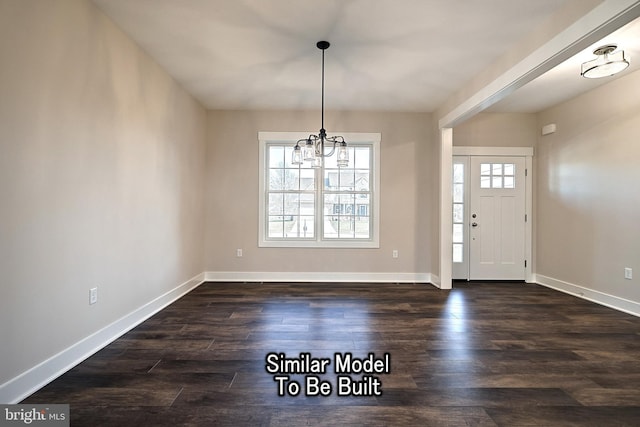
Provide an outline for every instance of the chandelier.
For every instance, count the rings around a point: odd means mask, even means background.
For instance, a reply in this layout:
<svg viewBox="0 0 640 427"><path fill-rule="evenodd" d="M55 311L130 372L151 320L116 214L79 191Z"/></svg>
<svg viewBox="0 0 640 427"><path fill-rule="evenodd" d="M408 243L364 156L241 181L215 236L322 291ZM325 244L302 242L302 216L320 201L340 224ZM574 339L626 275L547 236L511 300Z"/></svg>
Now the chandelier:
<svg viewBox="0 0 640 427"><path fill-rule="evenodd" d="M614 52L617 47L615 44L601 46L592 52L598 57L596 59L583 63L581 69L581 75L586 78L598 78L611 76L626 69L629 65L629 61L625 59L624 51Z"/></svg>
<svg viewBox="0 0 640 427"><path fill-rule="evenodd" d="M319 41L316 45L318 49L322 50L322 97L321 120L321 128L318 135L310 135L305 139L301 139L297 141L292 154L292 164L297 165L301 165L305 161L310 161L312 167L317 168L321 167L323 163L323 158L332 156L337 151L337 167L348 167L349 157L346 142L342 136L334 136L328 137L324 128L324 59L325 51L331 44L326 41ZM325 153L325 143L334 145L328 153ZM303 143L303 148L300 147Z"/></svg>

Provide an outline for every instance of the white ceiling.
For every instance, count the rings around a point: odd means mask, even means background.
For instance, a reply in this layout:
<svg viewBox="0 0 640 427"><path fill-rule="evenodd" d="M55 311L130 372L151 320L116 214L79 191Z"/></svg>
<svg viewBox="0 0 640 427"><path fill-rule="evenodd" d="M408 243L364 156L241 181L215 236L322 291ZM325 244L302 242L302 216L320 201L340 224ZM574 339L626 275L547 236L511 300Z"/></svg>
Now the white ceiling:
<svg viewBox="0 0 640 427"><path fill-rule="evenodd" d="M570 99L584 92L640 69L640 18L630 23L600 40L521 88L513 94L489 108L488 111L497 112L537 112L566 100ZM615 76L596 79L588 79L580 76L581 64L596 58L593 52L596 48L608 44L618 44L618 50L624 50L626 59L631 63L628 68Z"/></svg>
<svg viewBox="0 0 640 427"><path fill-rule="evenodd" d="M207 107L214 109L319 109L320 103L321 51L314 46L318 40L328 40L332 45L326 52L325 102L327 109L432 112L458 89L561 8L566 0L262 0L92 0L185 88ZM517 91L507 99L492 107L493 111L537 111L589 89L598 83L579 77L580 63L591 58L590 50L574 64L563 64ZM630 54L640 56L640 31L636 28L627 30L625 37L635 38L635 46L627 45L622 36L614 40Z"/></svg>

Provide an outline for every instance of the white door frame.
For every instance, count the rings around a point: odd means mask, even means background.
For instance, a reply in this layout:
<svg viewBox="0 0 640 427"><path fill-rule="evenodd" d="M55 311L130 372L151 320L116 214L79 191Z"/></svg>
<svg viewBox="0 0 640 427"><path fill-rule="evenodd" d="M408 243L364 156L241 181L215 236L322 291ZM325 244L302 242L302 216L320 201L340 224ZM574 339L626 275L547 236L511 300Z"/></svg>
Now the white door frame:
<svg viewBox="0 0 640 427"><path fill-rule="evenodd" d="M525 213L527 220L525 224L525 258L526 262L525 271L525 281L529 283L534 282L532 264L533 266L532 234L533 212L533 159L534 151L533 147L478 147L452 146L452 156L466 156L470 157L474 156L513 157L524 157L526 170L525 179ZM465 219L468 224L468 210L469 204L466 198L469 192L465 190ZM468 254L468 233L466 239L466 248ZM468 179L465 185L465 189L469 184ZM451 252L452 245L448 251ZM450 230L453 229L451 224Z"/></svg>

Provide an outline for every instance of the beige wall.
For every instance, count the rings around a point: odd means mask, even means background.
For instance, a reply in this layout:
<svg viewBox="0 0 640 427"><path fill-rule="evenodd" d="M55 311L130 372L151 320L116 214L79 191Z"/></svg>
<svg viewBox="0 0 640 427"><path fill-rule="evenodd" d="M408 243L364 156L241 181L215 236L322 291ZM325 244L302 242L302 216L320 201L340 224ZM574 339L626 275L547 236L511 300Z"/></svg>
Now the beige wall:
<svg viewBox="0 0 640 427"><path fill-rule="evenodd" d="M538 199L537 222L538 228L537 273L636 302L640 302L640 225L640 194L638 187L640 180L640 98L637 90L640 86L640 72L636 71L569 101L540 113L539 124L557 123L557 133L540 138L538 154ZM630 281L623 278L624 267L634 267L634 279Z"/></svg>
<svg viewBox="0 0 640 427"><path fill-rule="evenodd" d="M539 133L536 114L531 113L480 113L455 127L453 133L453 146L512 147L535 147L537 143L537 137Z"/></svg>
<svg viewBox="0 0 640 427"><path fill-rule="evenodd" d="M0 385L202 272L203 189L206 111L90 3L81 0L49 1L0 1L0 281ZM89 287L99 287L99 303L89 307Z"/></svg>
<svg viewBox="0 0 640 427"><path fill-rule="evenodd" d="M432 119L430 114L325 112L325 126L330 134L345 132L381 132L380 249L316 249L258 248L258 131L306 131L317 133L320 126L320 112L272 111L210 111L207 160L206 227L205 267L210 272L387 272L430 273L431 250L437 243L433 236L432 219L436 211L437 199L433 193L433 167L437 162L435 145L432 136ZM236 258L236 248L243 248L243 258ZM399 250L399 259L393 259L391 255L394 249Z"/></svg>

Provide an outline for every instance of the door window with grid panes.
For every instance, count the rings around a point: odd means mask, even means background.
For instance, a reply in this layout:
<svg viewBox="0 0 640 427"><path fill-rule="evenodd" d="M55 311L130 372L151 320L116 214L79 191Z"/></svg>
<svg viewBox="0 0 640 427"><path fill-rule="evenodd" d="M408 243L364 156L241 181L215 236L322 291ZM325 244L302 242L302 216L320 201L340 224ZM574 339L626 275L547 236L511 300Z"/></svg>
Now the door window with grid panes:
<svg viewBox="0 0 640 427"><path fill-rule="evenodd" d="M480 168L480 188L485 189L491 188L502 189L515 189L515 165L512 163L481 163Z"/></svg>

